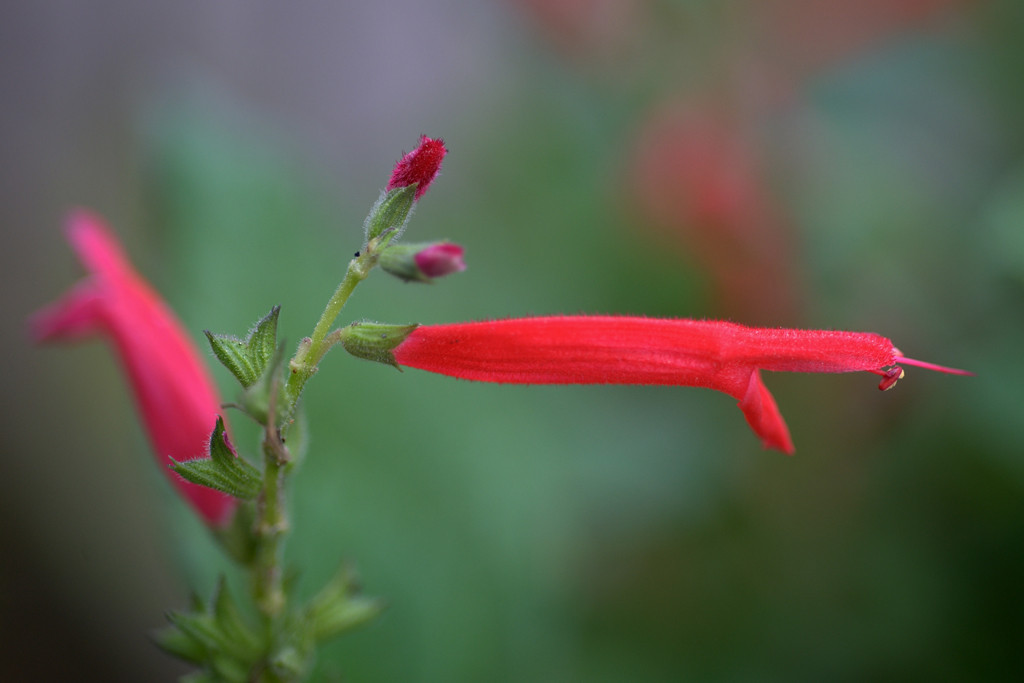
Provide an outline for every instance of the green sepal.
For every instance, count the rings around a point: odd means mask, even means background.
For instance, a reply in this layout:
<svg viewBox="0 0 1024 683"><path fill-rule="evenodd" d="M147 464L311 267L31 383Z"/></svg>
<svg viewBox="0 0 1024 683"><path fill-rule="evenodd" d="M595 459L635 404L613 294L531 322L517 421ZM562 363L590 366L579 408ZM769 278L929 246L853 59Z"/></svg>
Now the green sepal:
<svg viewBox="0 0 1024 683"><path fill-rule="evenodd" d="M322 642L365 623L379 615L385 607L384 602L378 599L363 596L355 572L346 564L338 572L310 602L306 608L304 622L311 637L317 642Z"/></svg>
<svg viewBox="0 0 1024 683"><path fill-rule="evenodd" d="M250 500L256 497L262 486L262 477L259 471L243 458L238 457L226 434L222 417L218 416L215 428L210 438L210 457L180 462L173 460L170 468L187 481L218 490L244 500Z"/></svg>
<svg viewBox="0 0 1024 683"><path fill-rule="evenodd" d="M215 356L236 378L245 389L257 382L264 372L277 347L276 339L278 318L281 306L275 306L270 312L256 323L244 341L229 335L212 334L209 330L204 331L208 339Z"/></svg>
<svg viewBox="0 0 1024 683"><path fill-rule="evenodd" d="M181 612L171 612L166 616L172 625L154 636L156 643L172 655L203 666L205 671L193 673L193 680L213 680L243 683L250 680L252 666L260 659L265 648L259 637L244 621L228 591L223 576L219 581L211 609L205 606L187 613Z"/></svg>
<svg viewBox="0 0 1024 683"><path fill-rule="evenodd" d="M370 211L364 223L367 245L377 238L381 238L382 246L401 234L405 227L411 214L418 184L414 183L410 185L382 193Z"/></svg>
<svg viewBox="0 0 1024 683"><path fill-rule="evenodd" d="M419 251L433 245L429 243L421 244L406 244L402 244L389 246L380 252L379 264L384 271L406 282L432 283L432 279L421 271L415 260L415 256Z"/></svg>
<svg viewBox="0 0 1024 683"><path fill-rule="evenodd" d="M390 365L401 370L395 359L393 351L400 344L417 328L419 324L398 325L364 322L354 322L338 331L340 343L347 352L357 357Z"/></svg>

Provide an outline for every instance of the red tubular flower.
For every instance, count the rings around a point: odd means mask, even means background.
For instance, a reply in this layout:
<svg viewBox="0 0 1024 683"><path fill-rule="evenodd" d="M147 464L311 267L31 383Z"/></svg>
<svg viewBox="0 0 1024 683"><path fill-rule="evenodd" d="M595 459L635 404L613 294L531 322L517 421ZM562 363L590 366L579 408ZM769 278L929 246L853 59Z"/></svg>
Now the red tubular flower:
<svg viewBox="0 0 1024 683"><path fill-rule="evenodd" d="M417 148L403 156L395 166L386 189L388 191L418 183L415 197L416 201L424 194L439 172L442 161L448 150L441 139L432 139L423 135Z"/></svg>
<svg viewBox="0 0 1024 683"><path fill-rule="evenodd" d="M181 461L205 456L221 405L214 384L197 351L172 312L156 293L134 270L116 239L99 218L83 209L70 214L67 223L67 237L90 275L59 301L34 315L29 323L34 341L70 340L94 334L104 335L113 343L131 384L157 459L180 492L208 524L223 527L230 519L237 501L226 494L182 480L167 469L171 458Z"/></svg>
<svg viewBox="0 0 1024 683"><path fill-rule="evenodd" d="M883 376L879 388L888 390L903 374L900 363L956 374L971 373L904 358L889 339L876 334L838 331L753 328L722 321L601 316L558 316L417 327L393 352L397 364L474 381L527 384L652 384L694 386L715 389L736 398L751 428L761 439L764 446L790 454L795 451L787 427L770 393L761 381L759 371L826 372L868 371Z"/></svg>

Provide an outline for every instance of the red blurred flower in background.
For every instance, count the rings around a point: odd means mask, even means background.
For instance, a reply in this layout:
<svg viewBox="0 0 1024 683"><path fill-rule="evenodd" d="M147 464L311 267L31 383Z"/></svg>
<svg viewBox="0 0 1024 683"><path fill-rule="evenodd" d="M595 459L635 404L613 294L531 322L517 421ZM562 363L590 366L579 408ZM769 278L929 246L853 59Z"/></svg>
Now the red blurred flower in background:
<svg viewBox="0 0 1024 683"><path fill-rule="evenodd" d="M118 242L98 216L84 210L76 210L67 218L67 237L90 275L55 304L35 314L30 321L31 334L36 342L73 340L99 333L113 344L130 382L158 463L180 492L208 524L219 527L229 522L236 503L233 497L183 480L166 468L172 458L179 461L208 456L208 444L221 406L214 384L196 348L164 301L134 270Z"/></svg>
<svg viewBox="0 0 1024 683"><path fill-rule="evenodd" d="M705 268L714 285L718 308L729 315L755 322L793 320L801 306L794 274L798 272L788 222L773 197L763 185L755 147L746 140L737 124L708 106L688 106L678 103L658 109L642 124L640 137L633 143L631 188L639 207L655 227L665 231L675 243L682 237L697 267Z"/></svg>
<svg viewBox="0 0 1024 683"><path fill-rule="evenodd" d="M660 90L633 123L628 164L630 178L623 184L642 216L706 269L716 300L713 306L725 315L755 322L799 319L802 306L798 253L794 253L795 221L770 178L780 170L772 166L758 132L792 117L791 109L810 80L909 31L925 30L972 3L966 0L747 0L721 7L713 3L671 6L651 0L508 0L536 23L539 31L584 71L598 70L605 88L610 76L629 74L616 82L643 83L645 96L652 74L661 74Z"/></svg>
<svg viewBox="0 0 1024 683"><path fill-rule="evenodd" d="M902 34L925 31L942 23L934 21L972 4L972 0L859 0L855 3L844 0L759 0L747 4L752 15L747 19L753 38L746 43L751 54L743 56L749 68L756 69L756 63L771 59L773 70L793 87L798 87L828 69L879 47L887 40L897 39Z"/></svg>

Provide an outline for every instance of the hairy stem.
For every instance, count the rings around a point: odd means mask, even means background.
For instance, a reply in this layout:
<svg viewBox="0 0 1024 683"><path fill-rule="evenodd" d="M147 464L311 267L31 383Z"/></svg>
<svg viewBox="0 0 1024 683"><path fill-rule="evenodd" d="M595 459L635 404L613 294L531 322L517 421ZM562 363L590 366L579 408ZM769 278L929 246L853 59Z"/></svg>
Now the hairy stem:
<svg viewBox="0 0 1024 683"><path fill-rule="evenodd" d="M377 255L371 244L363 254L354 258L350 261L344 278L329 300L308 341L303 343L289 364L290 371L286 387L286 395L294 410L305 382L314 373L319 362L330 346L329 342L325 345L331 328L356 286L367 277L377 260Z"/></svg>
<svg viewBox="0 0 1024 683"><path fill-rule="evenodd" d="M254 595L255 600L269 627L283 612L287 602L283 587L283 559L284 543L288 530L285 499L284 476L290 457L276 426L274 411L270 410L263 440L264 466L263 489L257 503L257 517L254 530L257 546L253 564ZM271 406L276 405L279 382L275 380L271 385L269 396Z"/></svg>

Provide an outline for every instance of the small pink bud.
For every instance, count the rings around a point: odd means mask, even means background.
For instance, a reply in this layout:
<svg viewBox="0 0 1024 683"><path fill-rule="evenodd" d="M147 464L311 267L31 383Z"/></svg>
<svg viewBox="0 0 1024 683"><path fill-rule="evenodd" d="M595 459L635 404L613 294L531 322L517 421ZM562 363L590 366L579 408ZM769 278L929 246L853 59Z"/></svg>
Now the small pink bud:
<svg viewBox="0 0 1024 683"><path fill-rule="evenodd" d="M438 243L427 247L414 255L415 262L420 271L428 278L436 278L465 270L466 266L463 260L464 248L458 245L450 243Z"/></svg>
<svg viewBox="0 0 1024 683"><path fill-rule="evenodd" d="M383 270L405 281L429 282L436 278L467 269L463 257L464 250L461 246L446 242L403 244L387 247L380 255L379 263Z"/></svg>
<svg viewBox="0 0 1024 683"><path fill-rule="evenodd" d="M441 139L432 139L424 135L420 137L420 142L417 148L403 156L397 163L392 173L386 189L388 191L418 183L415 197L416 201L424 194L429 186L439 173L442 161L448 150Z"/></svg>

